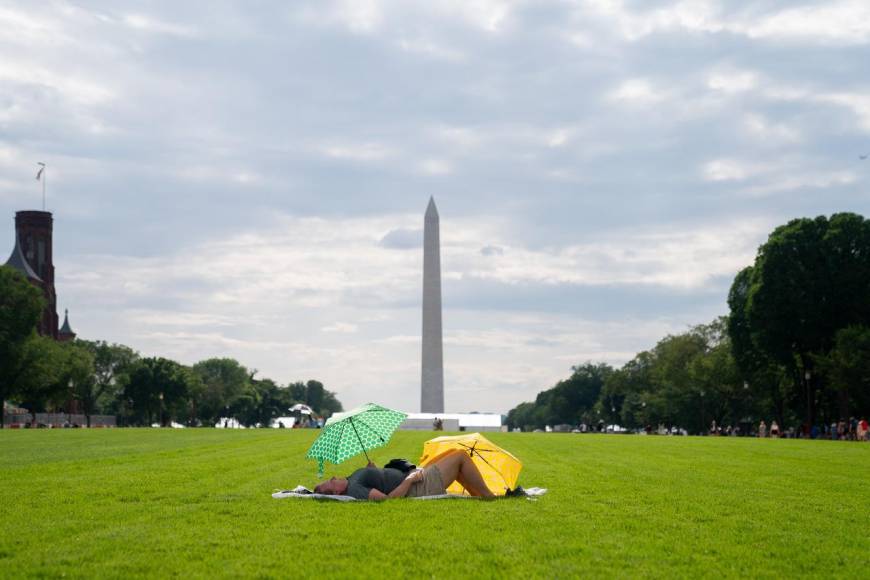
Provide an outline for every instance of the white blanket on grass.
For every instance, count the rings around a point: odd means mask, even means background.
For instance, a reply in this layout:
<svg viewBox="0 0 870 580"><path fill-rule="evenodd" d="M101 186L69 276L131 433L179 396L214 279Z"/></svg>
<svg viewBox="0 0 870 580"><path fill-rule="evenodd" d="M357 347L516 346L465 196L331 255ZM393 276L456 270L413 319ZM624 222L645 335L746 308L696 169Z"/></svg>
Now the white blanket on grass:
<svg viewBox="0 0 870 580"><path fill-rule="evenodd" d="M328 500L345 502L354 501L366 501L364 500L358 500L352 496L340 495L331 495L315 493L300 485L292 490L279 490L272 494L272 498L279 499L293 498L300 499L309 499ZM460 499L479 499L481 498L466 495L454 494L442 494L438 495L414 497L410 499L423 500ZM546 488L533 487L525 489L527 499L534 499L539 496L543 495L548 492Z"/></svg>

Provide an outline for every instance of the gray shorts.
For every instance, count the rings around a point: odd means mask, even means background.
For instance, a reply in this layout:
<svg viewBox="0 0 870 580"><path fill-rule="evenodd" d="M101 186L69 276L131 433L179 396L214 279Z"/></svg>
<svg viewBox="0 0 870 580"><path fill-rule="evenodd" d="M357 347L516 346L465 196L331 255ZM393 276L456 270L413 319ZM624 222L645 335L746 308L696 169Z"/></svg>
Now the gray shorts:
<svg viewBox="0 0 870 580"><path fill-rule="evenodd" d="M405 497L416 497L438 495L442 495L446 493L446 489L443 482L442 474L437 466L433 465L424 468L423 473L423 478L419 481L412 483Z"/></svg>

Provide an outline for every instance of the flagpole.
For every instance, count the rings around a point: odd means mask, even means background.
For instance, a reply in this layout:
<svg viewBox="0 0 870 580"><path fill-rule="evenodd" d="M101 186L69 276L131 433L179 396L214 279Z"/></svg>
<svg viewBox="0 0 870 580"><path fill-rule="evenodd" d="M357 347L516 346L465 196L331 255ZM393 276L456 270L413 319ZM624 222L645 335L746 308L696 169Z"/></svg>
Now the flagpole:
<svg viewBox="0 0 870 580"><path fill-rule="evenodd" d="M46 164L42 162L36 162L41 167L37 174L36 179L42 181L42 208L45 212L45 203L46 193L45 195L47 177L46 168Z"/></svg>

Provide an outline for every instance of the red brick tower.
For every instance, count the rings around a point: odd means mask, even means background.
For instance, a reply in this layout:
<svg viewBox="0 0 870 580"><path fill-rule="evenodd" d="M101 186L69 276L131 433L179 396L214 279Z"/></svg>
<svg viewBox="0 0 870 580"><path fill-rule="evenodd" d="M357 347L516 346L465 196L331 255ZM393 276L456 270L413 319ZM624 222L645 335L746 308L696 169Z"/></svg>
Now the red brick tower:
<svg viewBox="0 0 870 580"><path fill-rule="evenodd" d="M32 270L39 276L46 303L42 318L38 326L40 334L58 339L58 317L56 309L56 295L54 283L54 273L52 243L53 220L51 212L39 211L18 211L16 215L16 231L17 241L25 259Z"/></svg>

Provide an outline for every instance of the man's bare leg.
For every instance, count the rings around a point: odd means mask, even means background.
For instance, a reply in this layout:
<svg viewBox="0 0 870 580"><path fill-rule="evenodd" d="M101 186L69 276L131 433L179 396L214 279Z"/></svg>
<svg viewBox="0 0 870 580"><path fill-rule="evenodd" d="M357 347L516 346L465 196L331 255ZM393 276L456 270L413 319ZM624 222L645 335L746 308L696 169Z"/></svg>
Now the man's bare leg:
<svg viewBox="0 0 870 580"><path fill-rule="evenodd" d="M493 497L494 495L486 485L479 471L469 456L460 450L450 452L433 464L439 467L446 488L456 480L467 490L470 495L480 497Z"/></svg>

